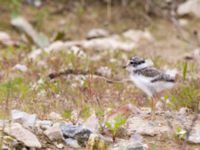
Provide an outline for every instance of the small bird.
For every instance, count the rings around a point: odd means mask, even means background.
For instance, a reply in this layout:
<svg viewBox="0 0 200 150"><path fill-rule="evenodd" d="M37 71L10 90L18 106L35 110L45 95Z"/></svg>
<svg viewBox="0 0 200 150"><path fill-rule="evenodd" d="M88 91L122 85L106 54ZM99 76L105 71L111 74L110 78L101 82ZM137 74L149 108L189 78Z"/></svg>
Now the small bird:
<svg viewBox="0 0 200 150"><path fill-rule="evenodd" d="M130 76L130 80L150 98L152 99L152 117L154 120L155 116L155 112L154 108L155 103L154 103L157 97L157 94L162 91L166 89L169 89L173 87L175 83L176 74L177 72L176 70L172 70L164 71L157 69L154 66L153 68L153 63L150 59L146 59L136 56L130 59L128 63L125 67L128 71Z"/></svg>

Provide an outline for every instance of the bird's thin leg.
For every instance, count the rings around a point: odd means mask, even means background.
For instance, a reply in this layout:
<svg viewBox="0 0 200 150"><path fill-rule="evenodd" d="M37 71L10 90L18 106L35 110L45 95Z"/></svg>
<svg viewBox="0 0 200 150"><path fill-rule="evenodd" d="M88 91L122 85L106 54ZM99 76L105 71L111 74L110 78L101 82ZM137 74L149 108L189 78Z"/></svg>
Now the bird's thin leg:
<svg viewBox="0 0 200 150"><path fill-rule="evenodd" d="M151 106L151 119L154 120L155 120L155 98L154 95L151 99L151 103L152 101Z"/></svg>

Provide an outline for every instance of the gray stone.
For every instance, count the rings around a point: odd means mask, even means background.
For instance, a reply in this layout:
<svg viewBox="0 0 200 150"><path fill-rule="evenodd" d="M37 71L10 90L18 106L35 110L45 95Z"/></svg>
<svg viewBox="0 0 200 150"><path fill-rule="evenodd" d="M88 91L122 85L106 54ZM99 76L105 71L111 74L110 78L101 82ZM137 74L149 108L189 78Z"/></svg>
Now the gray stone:
<svg viewBox="0 0 200 150"><path fill-rule="evenodd" d="M34 128L35 126L36 121L37 117L36 114L29 114L25 112L19 111L21 110L12 110L11 113L11 118L12 122L16 122L21 124L22 125L27 128Z"/></svg>
<svg viewBox="0 0 200 150"><path fill-rule="evenodd" d="M53 125L53 122L48 120L37 120L36 122L36 126L39 130L39 128L43 130L45 130L49 128Z"/></svg>
<svg viewBox="0 0 200 150"><path fill-rule="evenodd" d="M107 31L104 29L94 29L90 30L87 34L87 39L98 38L100 38L105 37L109 35L108 31Z"/></svg>
<svg viewBox="0 0 200 150"><path fill-rule="evenodd" d="M177 11L178 15L182 16L183 15L187 15L189 14L199 18L200 16L200 0L188 0L186 1L178 6L178 7Z"/></svg>
<svg viewBox="0 0 200 150"><path fill-rule="evenodd" d="M8 120L0 120L0 128L7 125L9 122Z"/></svg>
<svg viewBox="0 0 200 150"><path fill-rule="evenodd" d="M71 138L67 138L66 140L65 138L65 143L69 146L76 149L80 148L82 146L79 145L77 140Z"/></svg>
<svg viewBox="0 0 200 150"><path fill-rule="evenodd" d="M42 5L42 1L40 0L26 0L27 3L36 7L40 7Z"/></svg>
<svg viewBox="0 0 200 150"><path fill-rule="evenodd" d="M153 136L164 133L165 134L169 132L169 127L166 125L160 125L159 122L154 122L140 118L141 117L132 117L127 120L127 131L129 135L131 135L136 132L137 133L143 135Z"/></svg>
<svg viewBox="0 0 200 150"><path fill-rule="evenodd" d="M36 136L37 135L35 135L31 132L28 130L24 128L18 123L12 123L11 125L7 126L6 127L4 130L5 133L12 136L17 139L17 140L21 142L26 146L32 148L41 148L41 144Z"/></svg>
<svg viewBox="0 0 200 150"><path fill-rule="evenodd" d="M63 149L64 147L65 146L61 143L57 144L59 143L57 143L55 144L58 149Z"/></svg>
<svg viewBox="0 0 200 150"><path fill-rule="evenodd" d="M122 141L121 141L108 148L108 150L145 150L149 147L147 145L140 142L130 141L131 140L126 141L124 140Z"/></svg>
<svg viewBox="0 0 200 150"><path fill-rule="evenodd" d="M143 142L143 138L140 134L136 133L135 133L132 135L131 136L130 140L133 141L134 141L137 142L135 141L139 142Z"/></svg>
<svg viewBox="0 0 200 150"><path fill-rule="evenodd" d="M138 46L136 46L137 44L128 40L129 41L125 40L122 40L120 36L116 35L112 35L114 36L104 37L106 38L100 38L89 40L82 41L81 46L82 47L85 49L90 50L98 50L96 51L111 50L111 51L118 50L130 51Z"/></svg>
<svg viewBox="0 0 200 150"><path fill-rule="evenodd" d="M62 133L60 127L60 123L55 123L53 126L44 131L44 134L51 140L59 140L63 139Z"/></svg>
<svg viewBox="0 0 200 150"><path fill-rule="evenodd" d="M197 122L196 125L192 131L188 139L188 142L198 144L200 144L200 123L199 125L200 122Z"/></svg>
<svg viewBox="0 0 200 150"><path fill-rule="evenodd" d="M6 46L14 46L20 44L16 41L12 40L12 39L8 34L8 33L0 31L0 44L2 44Z"/></svg>
<svg viewBox="0 0 200 150"><path fill-rule="evenodd" d="M141 40L154 41L154 39L150 32L146 31L136 30L130 29L132 30L129 30L123 33L123 37L126 39L136 43L140 42Z"/></svg>
<svg viewBox="0 0 200 150"><path fill-rule="evenodd" d="M138 142L134 143L135 144L132 143L128 144L126 148L126 150L144 150L145 149L142 143L136 143Z"/></svg>
<svg viewBox="0 0 200 150"><path fill-rule="evenodd" d="M78 144L82 146L85 146L88 140L90 135L92 132L88 129L82 125L77 125L65 124L61 124L61 126L60 127L64 138L67 139L69 138L77 140Z"/></svg>

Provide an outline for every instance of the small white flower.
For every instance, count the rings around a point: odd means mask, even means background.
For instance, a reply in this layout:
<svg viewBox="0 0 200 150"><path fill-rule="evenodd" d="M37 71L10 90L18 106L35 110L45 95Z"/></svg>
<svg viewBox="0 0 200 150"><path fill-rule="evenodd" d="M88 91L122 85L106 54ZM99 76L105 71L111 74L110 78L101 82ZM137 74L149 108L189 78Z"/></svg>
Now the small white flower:
<svg viewBox="0 0 200 150"><path fill-rule="evenodd" d="M27 65L17 64L13 67L14 70L18 70L24 72L26 72L28 70L26 66Z"/></svg>
<svg viewBox="0 0 200 150"><path fill-rule="evenodd" d="M76 46L72 46L71 48L70 46L70 52L74 54L79 57L86 57L86 56L85 52L80 49L80 48Z"/></svg>

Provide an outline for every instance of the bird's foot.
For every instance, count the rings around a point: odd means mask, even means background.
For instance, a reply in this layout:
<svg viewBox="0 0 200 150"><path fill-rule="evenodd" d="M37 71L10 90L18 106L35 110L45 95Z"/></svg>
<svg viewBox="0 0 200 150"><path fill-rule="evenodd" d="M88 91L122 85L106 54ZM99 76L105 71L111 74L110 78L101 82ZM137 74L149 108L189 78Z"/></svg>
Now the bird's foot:
<svg viewBox="0 0 200 150"><path fill-rule="evenodd" d="M151 119L152 121L156 120L156 116L155 113L153 114L151 114Z"/></svg>

